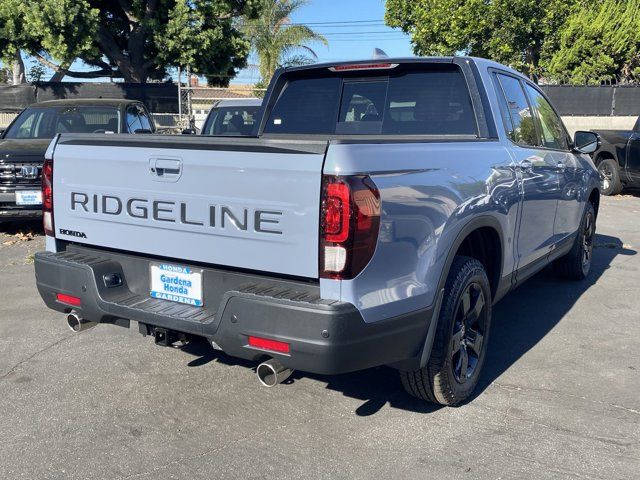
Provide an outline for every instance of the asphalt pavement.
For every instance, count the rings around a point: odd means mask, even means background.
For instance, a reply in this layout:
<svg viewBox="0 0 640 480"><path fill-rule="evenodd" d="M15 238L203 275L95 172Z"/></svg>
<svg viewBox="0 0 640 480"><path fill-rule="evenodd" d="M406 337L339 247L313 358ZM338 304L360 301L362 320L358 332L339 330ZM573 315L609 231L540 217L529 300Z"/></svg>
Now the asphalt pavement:
<svg viewBox="0 0 640 480"><path fill-rule="evenodd" d="M640 196L627 195L602 199L592 276L583 282L566 282L545 270L496 305L487 361L476 397L459 408L439 408L416 400L404 393L395 370L383 367L332 378L296 373L287 383L271 389L260 387L252 365L215 352L203 341L181 348L161 348L132 329L102 325L77 335L70 333L62 315L45 308L36 291L33 272L33 254L45 245L37 224L0 225L0 479L142 479L287 478L564 479L640 479L640 309Z"/></svg>

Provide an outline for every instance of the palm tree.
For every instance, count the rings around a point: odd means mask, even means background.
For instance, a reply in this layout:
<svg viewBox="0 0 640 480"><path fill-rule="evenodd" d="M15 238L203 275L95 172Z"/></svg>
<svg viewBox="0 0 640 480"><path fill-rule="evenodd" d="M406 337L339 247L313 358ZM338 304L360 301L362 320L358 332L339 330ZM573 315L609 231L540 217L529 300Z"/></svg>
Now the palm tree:
<svg viewBox="0 0 640 480"><path fill-rule="evenodd" d="M308 2L304 0L262 0L262 7L261 14L257 19L247 21L244 26L248 36L251 40L252 48L259 61L259 70L263 84L267 85L278 67L309 64L317 59L317 54L306 43L319 42L328 45L327 39L306 26L297 24L291 24L290 19L292 13Z"/></svg>

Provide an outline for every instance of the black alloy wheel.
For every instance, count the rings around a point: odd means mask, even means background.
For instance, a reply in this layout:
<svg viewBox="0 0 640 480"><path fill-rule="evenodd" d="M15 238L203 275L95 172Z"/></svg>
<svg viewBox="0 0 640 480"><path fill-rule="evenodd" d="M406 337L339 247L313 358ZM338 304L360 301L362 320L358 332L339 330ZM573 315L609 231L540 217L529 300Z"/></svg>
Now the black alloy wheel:
<svg viewBox="0 0 640 480"><path fill-rule="evenodd" d="M456 311L456 316L453 326L451 349L451 363L456 381L462 384L474 375L482 351L486 322L486 304L482 289L477 282L469 284L460 298Z"/></svg>

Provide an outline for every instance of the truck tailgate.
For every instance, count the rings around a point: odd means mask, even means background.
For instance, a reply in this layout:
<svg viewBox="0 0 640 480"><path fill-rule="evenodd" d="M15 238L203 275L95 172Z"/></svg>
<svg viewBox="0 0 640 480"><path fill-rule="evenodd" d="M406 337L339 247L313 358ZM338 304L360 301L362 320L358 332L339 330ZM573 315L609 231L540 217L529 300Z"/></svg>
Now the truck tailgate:
<svg viewBox="0 0 640 480"><path fill-rule="evenodd" d="M279 140L195 137L101 135L75 135L60 137L54 153L54 217L56 238L87 244L175 259L179 262L196 262L312 278L318 277L318 244L321 174L326 145L324 141L295 142Z"/></svg>

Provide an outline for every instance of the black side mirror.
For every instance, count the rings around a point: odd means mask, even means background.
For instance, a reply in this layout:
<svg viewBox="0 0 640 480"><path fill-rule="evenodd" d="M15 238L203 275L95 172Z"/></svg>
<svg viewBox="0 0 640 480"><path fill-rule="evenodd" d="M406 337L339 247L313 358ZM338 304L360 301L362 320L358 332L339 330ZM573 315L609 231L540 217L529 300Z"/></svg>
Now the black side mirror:
<svg viewBox="0 0 640 480"><path fill-rule="evenodd" d="M197 133L195 129L189 128L185 129L183 129L182 132L183 135L194 135Z"/></svg>
<svg viewBox="0 0 640 480"><path fill-rule="evenodd" d="M573 149L579 153L588 154L594 153L600 146L601 142L600 137L596 133L587 131L576 131L574 135Z"/></svg>
<svg viewBox="0 0 640 480"><path fill-rule="evenodd" d="M6 129L2 128L0 128L0 136L1 138L4 133Z"/></svg>

